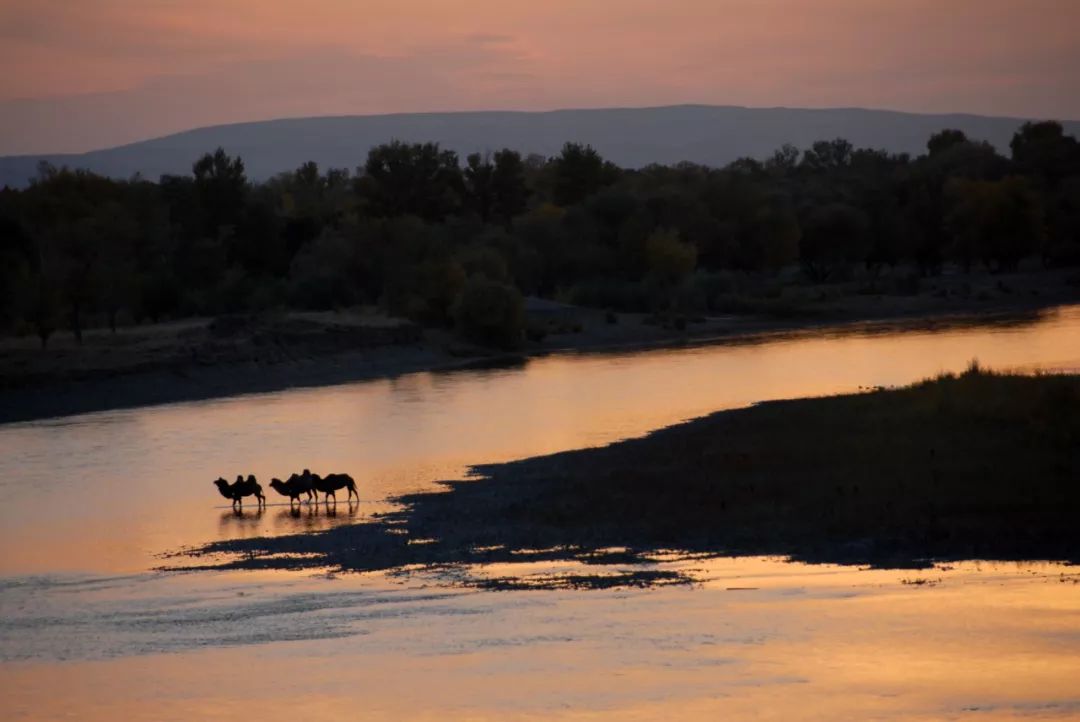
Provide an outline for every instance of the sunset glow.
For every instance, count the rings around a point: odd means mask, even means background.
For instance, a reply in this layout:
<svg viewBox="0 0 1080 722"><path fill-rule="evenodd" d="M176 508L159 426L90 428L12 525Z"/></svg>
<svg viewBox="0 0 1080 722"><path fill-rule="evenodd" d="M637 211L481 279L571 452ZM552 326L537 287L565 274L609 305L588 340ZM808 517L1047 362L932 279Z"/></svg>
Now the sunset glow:
<svg viewBox="0 0 1080 722"><path fill-rule="evenodd" d="M552 0L547 3L415 0L356 2L320 0L299 4L277 0L175 1L89 0L0 1L0 66L18 69L0 77L0 153L80 151L209 124L287 116L473 109L535 109L701 103L761 106L859 106L908 110L1080 118L1080 5L1066 0L957 0L947 3L924 0L678 0L662 4L632 0L617 3Z"/></svg>

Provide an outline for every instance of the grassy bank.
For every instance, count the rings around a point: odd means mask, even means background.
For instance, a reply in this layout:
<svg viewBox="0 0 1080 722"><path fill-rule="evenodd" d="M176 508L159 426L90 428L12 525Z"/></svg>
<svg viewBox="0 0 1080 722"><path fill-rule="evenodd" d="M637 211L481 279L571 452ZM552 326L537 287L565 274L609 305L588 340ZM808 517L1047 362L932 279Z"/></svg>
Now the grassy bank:
<svg viewBox="0 0 1080 722"><path fill-rule="evenodd" d="M716 414L613 445L476 469L477 480L448 482L448 492L403 497L403 510L375 521L311 535L221 542L201 551L243 553L225 566L248 567L337 566L347 570L379 570L410 564L438 565L566 559L600 562L643 562L660 549L730 555L783 555L802 560L904 566L954 559L1080 559L1080 376L998 376L974 368L959 376L946 376L901 389L835 397L777 402Z"/></svg>

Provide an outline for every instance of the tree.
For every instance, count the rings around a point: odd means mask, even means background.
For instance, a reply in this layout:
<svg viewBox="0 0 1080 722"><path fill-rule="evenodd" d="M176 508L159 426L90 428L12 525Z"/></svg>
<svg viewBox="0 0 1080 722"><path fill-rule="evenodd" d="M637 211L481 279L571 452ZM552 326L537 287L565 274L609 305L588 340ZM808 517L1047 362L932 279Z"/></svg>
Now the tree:
<svg viewBox="0 0 1080 722"><path fill-rule="evenodd" d="M478 214L482 222L487 223L491 215L494 200L493 196L494 174L495 169L489 157L482 157L478 152L468 155L463 173L464 177L467 203L471 210Z"/></svg>
<svg viewBox="0 0 1080 722"><path fill-rule="evenodd" d="M305 247L293 260L289 273L289 295L291 303L300 308L323 310L349 306L356 302L359 296L356 280L352 272L355 262L355 249L346 238L336 234L325 234Z"/></svg>
<svg viewBox="0 0 1080 722"><path fill-rule="evenodd" d="M1016 132L1010 144L1013 163L1020 172L1037 176L1043 179L1052 187L1068 176L1080 174L1080 145L1074 137L1065 135L1061 124L1053 121L1027 122Z"/></svg>
<svg viewBox="0 0 1080 722"><path fill-rule="evenodd" d="M695 247L681 240L678 232L668 229L657 229L647 238L645 247L649 274L663 284L676 284L695 269L697 254Z"/></svg>
<svg viewBox="0 0 1080 722"><path fill-rule="evenodd" d="M0 330L10 325L17 319L17 287L22 276L28 273L34 251L33 242L13 207L9 209L5 201L10 200L14 206L13 191L0 191Z"/></svg>
<svg viewBox="0 0 1080 722"><path fill-rule="evenodd" d="M929 155L934 156L958 144L968 143L968 139L966 135L963 131L955 129L946 129L932 135L927 144Z"/></svg>
<svg viewBox="0 0 1080 722"><path fill-rule="evenodd" d="M808 276L814 281L823 282L834 276L836 271L851 265L864 257L867 247L866 233L869 222L863 212L847 204L834 203L812 210L802 224L803 231L800 243L800 261Z"/></svg>
<svg viewBox="0 0 1080 722"><path fill-rule="evenodd" d="M412 215L429 222L439 222L461 208L465 190L456 152L440 149L438 143L410 144L394 141L371 149L356 187L365 209L374 217L396 217Z"/></svg>
<svg viewBox="0 0 1080 722"><path fill-rule="evenodd" d="M931 155L921 157L902 170L895 187L908 241L905 255L915 260L923 274L940 272L947 245L952 241L946 223L948 204L945 194L945 188L950 179L997 180L1006 175L1008 163L989 142L953 142Z"/></svg>
<svg viewBox="0 0 1080 722"><path fill-rule="evenodd" d="M496 248L479 242L475 242L459 249L455 257L468 277L481 276L493 281L506 282L511 279L505 255Z"/></svg>
<svg viewBox="0 0 1080 722"><path fill-rule="evenodd" d="M951 203L947 223L952 235L951 254L967 271L977 257L994 270L1015 270L1021 259L1040 248L1045 233L1043 208L1029 181L1021 177L1009 177L999 181L985 181L953 179L946 190Z"/></svg>
<svg viewBox="0 0 1080 722"><path fill-rule="evenodd" d="M509 149L505 149L494 153L494 168L492 176L492 214L508 228L512 219L525 211L530 194L525 178L525 166L518 152Z"/></svg>
<svg viewBox="0 0 1080 722"><path fill-rule="evenodd" d="M614 167L604 161L597 151L590 146L576 143L566 143L561 152L552 162L554 169L554 180L553 199L556 204L565 207L578 204L597 192L600 188L613 182L616 174Z"/></svg>
<svg viewBox="0 0 1080 722"><path fill-rule="evenodd" d="M99 288L98 299L107 316L110 329L115 334L117 326L117 316L121 309L133 309L138 303L138 264L136 254L136 241L139 230L136 221L123 203L112 203L100 209L94 230L100 245L98 269Z"/></svg>
<svg viewBox="0 0 1080 722"><path fill-rule="evenodd" d="M813 171L834 171L845 167L850 164L853 148L850 142L841 138L827 141L823 140L812 143L812 148L804 152L802 166Z"/></svg>
<svg viewBox="0 0 1080 722"><path fill-rule="evenodd" d="M750 230L751 246L754 250L753 255L754 268L776 272L797 260L799 256L799 243L802 232L795 214L786 208L762 208L756 216Z"/></svg>
<svg viewBox="0 0 1080 722"><path fill-rule="evenodd" d="M235 225L241 216L248 188L243 161L240 157L231 158L220 146L212 153L205 154L193 164L194 188L196 199L203 211L204 223L203 233L211 237L219 235L221 227Z"/></svg>
<svg viewBox="0 0 1080 722"><path fill-rule="evenodd" d="M778 149L773 154L765 163L765 170L783 175L791 172L797 167L801 153L797 147L790 143L785 143Z"/></svg>
<svg viewBox="0 0 1080 722"><path fill-rule="evenodd" d="M1080 174L1066 179L1061 182L1050 197L1047 212L1048 238L1043 253L1044 263L1053 266L1080 265Z"/></svg>
<svg viewBox="0 0 1080 722"><path fill-rule="evenodd" d="M60 311L59 284L57 279L51 276L49 268L37 268L22 275L16 280L15 298L21 316L33 327L43 350L47 347L48 340L57 328Z"/></svg>

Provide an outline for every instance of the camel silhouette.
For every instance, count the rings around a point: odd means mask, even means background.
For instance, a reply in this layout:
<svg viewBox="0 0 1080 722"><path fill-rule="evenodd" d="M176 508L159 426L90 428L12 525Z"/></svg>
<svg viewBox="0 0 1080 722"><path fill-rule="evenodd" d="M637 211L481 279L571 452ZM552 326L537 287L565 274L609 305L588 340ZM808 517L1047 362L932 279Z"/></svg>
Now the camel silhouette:
<svg viewBox="0 0 1080 722"><path fill-rule="evenodd" d="M308 503L315 497L310 478L305 478L301 475L293 473L286 482L276 478L272 479L269 486L279 493L280 495L289 497L290 501L290 506L294 501L300 504L300 499L301 495L306 494Z"/></svg>
<svg viewBox="0 0 1080 722"><path fill-rule="evenodd" d="M265 505L265 499L261 486L253 475L249 475L246 481L241 474L234 483L230 484L223 478L219 478L213 482L223 497L231 500L234 508L242 508L242 497L254 495L257 499L259 507Z"/></svg>
<svg viewBox="0 0 1080 722"><path fill-rule="evenodd" d="M310 475L313 490L324 493L324 502L329 503L329 498L333 498L336 505L336 491L344 488L348 490L348 497L350 501L354 494L359 502L359 497L354 480L350 475L342 473L333 473L322 477L305 469L305 475Z"/></svg>

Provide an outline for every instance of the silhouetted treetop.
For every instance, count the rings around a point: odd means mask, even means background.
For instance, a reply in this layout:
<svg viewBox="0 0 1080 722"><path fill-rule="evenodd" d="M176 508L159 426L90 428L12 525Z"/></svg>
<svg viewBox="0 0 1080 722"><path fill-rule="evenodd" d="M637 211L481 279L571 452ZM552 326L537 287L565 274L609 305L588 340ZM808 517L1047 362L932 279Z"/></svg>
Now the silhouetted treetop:
<svg viewBox="0 0 1080 722"><path fill-rule="evenodd" d="M457 325L474 338L510 347L521 339L521 294L534 294L612 309L699 313L728 310L742 287L775 288L897 273L936 274L945 267L1009 271L1028 258L1050 265L1080 265L1080 146L1057 122L1028 122L1017 130L1008 158L983 141L949 128L932 135L919 158L859 147L842 138L818 141L804 151L787 144L763 161L746 157L720 168L685 162L618 169L588 145L569 142L552 158L501 149L459 157L435 143L391 142L371 148L356 174L308 162L262 183L248 182L243 161L220 148L197 159L189 175L117 180L44 163L28 188L0 190L0 327L9 332L36 334L43 344L64 325L79 339L84 327L286 307L324 309L369 303L429 325Z"/></svg>
<svg viewBox="0 0 1080 722"><path fill-rule="evenodd" d="M968 139L966 135L963 131L955 129L947 129L932 135L927 144L928 151L931 156L935 155L955 145L960 144L967 143Z"/></svg>

